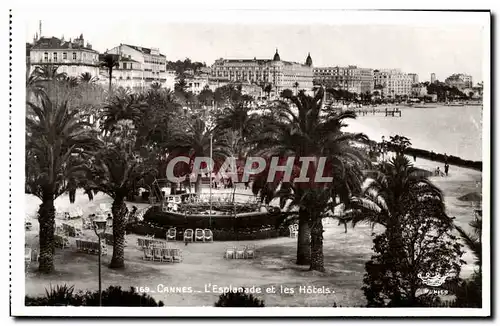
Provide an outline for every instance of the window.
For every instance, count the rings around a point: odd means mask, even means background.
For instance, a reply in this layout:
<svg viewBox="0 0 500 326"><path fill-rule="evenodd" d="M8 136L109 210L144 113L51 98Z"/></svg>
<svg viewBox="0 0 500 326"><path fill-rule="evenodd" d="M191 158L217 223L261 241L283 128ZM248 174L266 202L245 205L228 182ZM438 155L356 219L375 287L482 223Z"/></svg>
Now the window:
<svg viewBox="0 0 500 326"><path fill-rule="evenodd" d="M127 64L125 63L123 63L123 69L127 69Z"/></svg>
<svg viewBox="0 0 500 326"><path fill-rule="evenodd" d="M54 52L53 55L53 62L57 62L57 52Z"/></svg>
<svg viewBox="0 0 500 326"><path fill-rule="evenodd" d="M45 52L44 55L44 61L48 61L48 52Z"/></svg>
<svg viewBox="0 0 500 326"><path fill-rule="evenodd" d="M63 52L63 60L67 60L67 53L65 52Z"/></svg>
<svg viewBox="0 0 500 326"><path fill-rule="evenodd" d="M77 55L76 52L73 52L73 56L72 54L73 60L75 60L77 59Z"/></svg>

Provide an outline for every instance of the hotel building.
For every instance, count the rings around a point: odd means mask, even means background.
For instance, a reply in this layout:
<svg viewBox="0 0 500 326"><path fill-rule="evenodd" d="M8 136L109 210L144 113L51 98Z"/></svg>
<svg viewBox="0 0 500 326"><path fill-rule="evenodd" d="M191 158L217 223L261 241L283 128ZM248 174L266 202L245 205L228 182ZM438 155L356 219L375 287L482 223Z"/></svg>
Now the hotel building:
<svg viewBox="0 0 500 326"><path fill-rule="evenodd" d="M419 83L419 79L418 74L414 73L408 73L408 75L411 79L413 84L417 84Z"/></svg>
<svg viewBox="0 0 500 326"><path fill-rule="evenodd" d="M408 74L402 72L398 69L381 69L379 70L374 70L374 82L375 88L379 90L382 97L394 97L398 95L401 96L407 95L407 96L411 95L413 81L413 77Z"/></svg>
<svg viewBox="0 0 500 326"><path fill-rule="evenodd" d="M472 88L473 85L472 80L472 76L464 74L454 74L445 79L445 83L450 86L455 87L461 90L468 88Z"/></svg>
<svg viewBox="0 0 500 326"><path fill-rule="evenodd" d="M64 38L48 37L41 37L35 36L32 46L26 48L29 53L29 57L30 73L38 66L54 65L58 67L57 73L65 73L70 77L78 77L84 73L89 73L95 77L99 77L99 53L93 49L90 43L85 44L83 34L74 40L65 41Z"/></svg>
<svg viewBox="0 0 500 326"><path fill-rule="evenodd" d="M313 86L313 76L312 59L308 54L305 64L281 60L277 49L273 59L219 59L213 64L210 79L213 82L218 82L221 84L230 82L234 83L265 84L270 84L273 88L273 92L277 94L285 89L311 90Z"/></svg>
<svg viewBox="0 0 500 326"><path fill-rule="evenodd" d="M121 44L107 51L106 54L114 54L119 56L119 67L113 70L113 77L114 81L117 85L134 89L141 89L149 87L154 82L159 83L164 87L173 89L175 77L175 73L166 70L166 56L160 53L158 48L147 48L133 45ZM101 68L100 79L108 79L107 68Z"/></svg>
<svg viewBox="0 0 500 326"><path fill-rule="evenodd" d="M318 85L322 85L328 88L333 88L340 89L359 94L373 91L374 85L373 69L367 68L360 68L350 65L352 66L342 67L337 66L333 67L314 67L314 84Z"/></svg>

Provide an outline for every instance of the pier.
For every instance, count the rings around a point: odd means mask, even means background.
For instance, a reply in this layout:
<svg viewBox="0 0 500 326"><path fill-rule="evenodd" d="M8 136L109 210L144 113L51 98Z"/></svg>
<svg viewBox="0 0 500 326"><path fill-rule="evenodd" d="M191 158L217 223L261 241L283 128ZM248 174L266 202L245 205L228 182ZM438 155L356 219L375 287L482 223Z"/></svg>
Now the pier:
<svg viewBox="0 0 500 326"><path fill-rule="evenodd" d="M401 117L402 115L402 111L398 108L387 108L383 109L373 108L370 109L368 108L364 109L360 109L356 110L356 113L361 116L365 116L370 114L374 115L381 114L379 115L384 115L386 117Z"/></svg>

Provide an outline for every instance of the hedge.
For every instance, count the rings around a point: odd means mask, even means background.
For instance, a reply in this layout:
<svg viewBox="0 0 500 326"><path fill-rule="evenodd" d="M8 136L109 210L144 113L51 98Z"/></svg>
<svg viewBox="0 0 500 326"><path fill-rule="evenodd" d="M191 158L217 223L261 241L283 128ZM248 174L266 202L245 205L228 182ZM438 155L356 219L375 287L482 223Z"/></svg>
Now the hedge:
<svg viewBox="0 0 500 326"><path fill-rule="evenodd" d="M283 225L278 227L268 226L255 229L247 228L242 228L237 230L231 229L211 229L213 233L215 241L231 241L254 240L282 237L290 235L287 227ZM165 239L168 227L159 226L146 222L138 222L127 225L127 233L131 233L139 235L153 235L157 238ZM181 241L183 240L183 233L185 229L177 227L177 236L176 240Z"/></svg>
<svg viewBox="0 0 500 326"><path fill-rule="evenodd" d="M189 228L194 229L198 228L223 229L228 229L237 230L246 228L255 229L259 229L270 226L276 228L280 226L287 216L278 211L271 213L254 212L250 213L241 213L236 216L232 215L218 215L211 218L207 215L202 214L190 215L185 215L181 213L166 212L162 212L158 206L156 206L149 209L144 216L144 221L160 226L165 227Z"/></svg>

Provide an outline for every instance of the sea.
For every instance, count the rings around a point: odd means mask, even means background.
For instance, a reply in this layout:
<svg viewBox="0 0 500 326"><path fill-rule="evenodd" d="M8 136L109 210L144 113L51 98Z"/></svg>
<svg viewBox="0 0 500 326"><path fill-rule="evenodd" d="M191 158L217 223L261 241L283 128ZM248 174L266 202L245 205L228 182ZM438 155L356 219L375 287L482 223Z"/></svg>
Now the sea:
<svg viewBox="0 0 500 326"><path fill-rule="evenodd" d="M452 106L434 105L430 108L422 108L391 106L389 109L399 108L402 112L401 117L385 117L385 113L378 113L374 115L370 112L365 115L360 115L354 120L344 121L349 125L342 130L350 132L363 132L371 139L380 142L383 135L387 141L390 136L401 135L410 139L413 147L455 156L474 161L482 161L482 117L483 113L482 106ZM385 106L378 106L378 110L385 110Z"/></svg>

